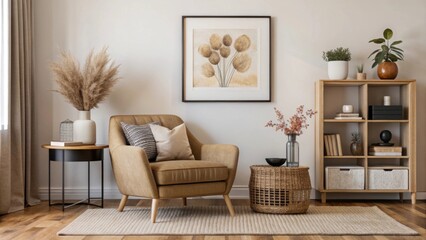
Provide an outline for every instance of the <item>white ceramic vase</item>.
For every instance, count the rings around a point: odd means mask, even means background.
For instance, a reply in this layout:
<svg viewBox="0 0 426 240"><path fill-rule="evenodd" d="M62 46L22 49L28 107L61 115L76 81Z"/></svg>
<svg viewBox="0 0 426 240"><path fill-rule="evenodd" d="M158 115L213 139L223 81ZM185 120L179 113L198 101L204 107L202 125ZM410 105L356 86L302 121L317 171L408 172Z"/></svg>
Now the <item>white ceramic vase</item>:
<svg viewBox="0 0 426 240"><path fill-rule="evenodd" d="M328 73L329 79L334 80L343 80L347 78L348 74L348 61L329 61L328 64Z"/></svg>
<svg viewBox="0 0 426 240"><path fill-rule="evenodd" d="M84 144L95 144L96 142L96 123L92 120L90 118L90 111L79 111L79 119L73 122L73 140L77 142L81 142Z"/></svg>

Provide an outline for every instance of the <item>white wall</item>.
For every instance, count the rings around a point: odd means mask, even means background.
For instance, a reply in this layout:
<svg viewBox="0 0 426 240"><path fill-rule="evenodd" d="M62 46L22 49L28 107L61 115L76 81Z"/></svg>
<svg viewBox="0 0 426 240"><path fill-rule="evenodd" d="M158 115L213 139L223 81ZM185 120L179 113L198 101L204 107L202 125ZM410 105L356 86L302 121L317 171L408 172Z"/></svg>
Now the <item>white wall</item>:
<svg viewBox="0 0 426 240"><path fill-rule="evenodd" d="M48 152L38 147L58 137L59 123L67 118L76 119L78 114L61 96L49 90L56 89L48 65L57 58L60 49L69 49L82 63L90 50L108 46L111 57L116 63L121 64L120 71L122 78L106 101L92 111L92 118L97 122L97 137L99 143L107 143L108 118L115 114L138 114L169 113L181 116L195 135L204 143L232 143L239 146L241 154L235 187L234 195L245 194L250 173L249 166L255 164L264 164L264 157L284 156L285 136L264 127L265 122L274 118L273 107L281 108L285 115L293 114L298 104L303 104L310 108L314 108L314 84L316 80L327 78L327 65L321 58L322 51L341 46L350 48L354 58L350 64L350 77L354 77L357 64L364 63L369 77L377 77L366 58L375 47L367 41L379 36L386 27L393 28L395 38L405 41L401 46L405 51L406 61L398 63L400 70L399 78L413 78L418 80L417 116L418 124L418 191L426 191L426 162L425 157L426 109L426 71L424 59L426 52L426 1L418 0L403 1L391 0L359 1L317 0L248 0L178 0L36 0L35 5L35 102L36 117L34 157L39 174L40 192L46 197ZM181 21L182 15L272 15L272 103L181 103L181 96ZM301 164L309 166L313 186L315 177L314 150L314 122L312 118L310 128L298 139L300 144ZM67 186L78 193L80 188L85 188L87 173L85 165L71 164L66 176ZM107 196L114 197L117 191L107 156L105 185ZM59 166L53 167L53 187L60 187ZM93 187L98 186L99 172L92 175Z"/></svg>

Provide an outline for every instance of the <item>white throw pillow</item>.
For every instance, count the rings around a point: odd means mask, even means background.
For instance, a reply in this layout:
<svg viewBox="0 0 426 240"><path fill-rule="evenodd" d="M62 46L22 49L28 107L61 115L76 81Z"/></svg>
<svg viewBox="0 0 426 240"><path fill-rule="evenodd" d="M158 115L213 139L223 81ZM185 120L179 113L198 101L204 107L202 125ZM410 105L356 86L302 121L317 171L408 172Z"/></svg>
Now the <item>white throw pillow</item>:
<svg viewBox="0 0 426 240"><path fill-rule="evenodd" d="M157 152L157 161L166 160L191 160L195 159L192 153L187 135L185 124L177 126L171 130L165 127L158 125L150 124L150 127L153 134L156 142Z"/></svg>

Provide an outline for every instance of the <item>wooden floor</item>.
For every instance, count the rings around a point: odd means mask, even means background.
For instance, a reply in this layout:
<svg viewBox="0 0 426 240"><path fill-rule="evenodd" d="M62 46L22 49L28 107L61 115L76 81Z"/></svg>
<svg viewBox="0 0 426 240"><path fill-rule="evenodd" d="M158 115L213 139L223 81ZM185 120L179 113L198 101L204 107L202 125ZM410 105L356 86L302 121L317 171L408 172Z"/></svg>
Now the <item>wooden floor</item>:
<svg viewBox="0 0 426 240"><path fill-rule="evenodd" d="M2 216L0 216L0 239L66 239L68 240L81 239L87 240L92 239L121 239L125 240L148 239L171 240L169 239L186 240L282 240L329 239L345 239L349 240L360 239L378 239L376 240L391 239L397 240L406 239L426 239L426 201L420 201L415 205L411 205L408 201L404 203L394 201L368 202L331 201L326 204L322 204L318 201L312 201L312 205L345 206L377 206L389 215L398 221L419 232L420 236L346 236L132 236L96 237L90 236L68 237L60 237L56 236L57 232L68 224L88 208L88 206L81 205L72 207L63 212L57 207L49 207L45 201L39 205L28 208L22 211ZM225 204L223 200L217 199L213 200L189 199L187 205L218 205ZM178 200L171 200L167 201L161 201L160 206L179 205L183 203ZM137 200L129 200L128 205L150 206L150 201L146 200L139 204ZM105 202L105 207L110 208L114 208L118 206L119 200L109 200ZM248 200L233 200L234 205L249 205Z"/></svg>

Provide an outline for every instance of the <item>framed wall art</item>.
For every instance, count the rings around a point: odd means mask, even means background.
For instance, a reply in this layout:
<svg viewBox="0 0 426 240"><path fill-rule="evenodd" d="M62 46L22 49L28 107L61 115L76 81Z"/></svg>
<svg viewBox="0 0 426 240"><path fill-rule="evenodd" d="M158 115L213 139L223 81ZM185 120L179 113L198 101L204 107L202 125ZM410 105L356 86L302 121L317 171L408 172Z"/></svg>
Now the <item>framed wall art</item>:
<svg viewBox="0 0 426 240"><path fill-rule="evenodd" d="M182 101L187 102L271 102L271 16L183 16L182 21L183 55L183 72Z"/></svg>

